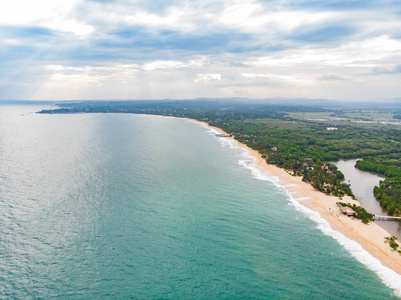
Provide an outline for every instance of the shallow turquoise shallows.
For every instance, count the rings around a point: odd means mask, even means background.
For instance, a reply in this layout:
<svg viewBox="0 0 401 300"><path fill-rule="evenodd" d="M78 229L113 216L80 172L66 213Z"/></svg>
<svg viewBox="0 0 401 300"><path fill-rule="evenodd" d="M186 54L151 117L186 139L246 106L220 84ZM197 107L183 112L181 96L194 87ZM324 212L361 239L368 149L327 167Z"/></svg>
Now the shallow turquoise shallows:
<svg viewBox="0 0 401 300"><path fill-rule="evenodd" d="M28 112L39 111L41 107L17 106L0 106L0 298L87 299L97 298L138 299L382 299L394 297L394 292L385 285L376 274L357 261L332 238L322 233L314 222L290 204L289 195L269 181L258 179L247 166L251 161L243 150L234 147L228 138L218 138L207 128L187 120L144 115L116 114L41 115Z"/></svg>

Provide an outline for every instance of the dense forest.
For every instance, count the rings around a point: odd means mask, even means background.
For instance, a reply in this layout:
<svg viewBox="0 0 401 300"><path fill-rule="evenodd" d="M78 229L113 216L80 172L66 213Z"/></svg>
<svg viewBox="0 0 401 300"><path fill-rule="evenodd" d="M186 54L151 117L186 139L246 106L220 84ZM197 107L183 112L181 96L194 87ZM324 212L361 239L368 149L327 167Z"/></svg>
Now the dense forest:
<svg viewBox="0 0 401 300"><path fill-rule="evenodd" d="M227 132L239 141L258 151L266 158L267 162L287 170L295 176L302 176L303 180L312 184L317 190L340 197L346 194L353 197L350 186L343 182L344 176L331 162L349 158L364 158L355 165L361 170L372 171L384 175L387 179L374 189L375 196L391 215L401 214L401 126L371 121L374 115L380 113L392 114L393 121L400 109L399 105L382 106L374 110L371 105L367 107L350 107L346 108L324 103L317 105L305 105L270 103L259 101L231 100L202 100L174 101L170 100L158 101L133 101L107 102L101 101L66 103L60 104L58 109L41 111L40 113L56 114L61 113L130 113L163 115L190 118L206 122ZM296 114L305 115L327 113L334 120L315 120L308 118L294 118ZM348 116L346 120L336 121L339 116Z"/></svg>

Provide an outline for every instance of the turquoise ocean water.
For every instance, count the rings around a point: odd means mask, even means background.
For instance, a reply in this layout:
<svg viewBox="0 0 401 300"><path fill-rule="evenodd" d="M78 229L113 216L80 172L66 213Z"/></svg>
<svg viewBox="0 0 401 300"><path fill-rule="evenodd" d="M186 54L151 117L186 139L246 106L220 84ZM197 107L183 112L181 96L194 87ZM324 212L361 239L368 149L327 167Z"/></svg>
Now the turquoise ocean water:
<svg viewBox="0 0 401 300"><path fill-rule="evenodd" d="M317 216L299 208L286 192L252 167L252 160L243 150L236 148L229 139L216 137L210 129L187 120L143 115L113 114L40 115L32 113L42 108L27 106L0 106L0 299L55 298L88 299L96 298L141 299L383 299L395 297L398 280L389 270L379 267L355 245L337 236Z"/></svg>

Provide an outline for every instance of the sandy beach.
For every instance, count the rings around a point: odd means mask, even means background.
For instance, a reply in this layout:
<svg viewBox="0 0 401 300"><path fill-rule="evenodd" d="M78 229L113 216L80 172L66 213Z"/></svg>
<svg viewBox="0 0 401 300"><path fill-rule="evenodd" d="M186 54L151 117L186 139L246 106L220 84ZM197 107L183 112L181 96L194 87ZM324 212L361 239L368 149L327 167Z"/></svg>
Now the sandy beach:
<svg viewBox="0 0 401 300"><path fill-rule="evenodd" d="M380 261L384 266L389 268L401 275L401 256L396 252L391 250L390 246L384 242L386 238L392 235L372 221L367 225L356 219L343 215L336 204L339 201L359 204L359 202L354 200L350 197L346 196L341 200L337 197L327 195L314 189L309 183L303 182L301 177L293 176L284 170L273 165L268 164L258 151L254 150L232 138L236 142L239 147L248 151L251 156L255 158L255 165L261 172L273 178L276 183L286 189L289 194L302 205L314 211L319 213L322 218L327 221L332 229L341 233L347 238L356 242L365 250ZM228 135L222 129L207 125L207 123L191 120L208 126L223 134Z"/></svg>

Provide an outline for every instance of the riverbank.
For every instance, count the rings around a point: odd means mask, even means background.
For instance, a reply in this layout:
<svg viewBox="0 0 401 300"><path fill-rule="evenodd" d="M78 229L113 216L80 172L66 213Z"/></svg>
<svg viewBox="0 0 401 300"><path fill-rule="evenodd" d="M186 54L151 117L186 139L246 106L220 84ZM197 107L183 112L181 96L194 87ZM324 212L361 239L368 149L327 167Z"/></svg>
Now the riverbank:
<svg viewBox="0 0 401 300"><path fill-rule="evenodd" d="M376 173L360 170L355 167L356 161L360 159L348 159L344 160L343 159L332 163L336 165L339 170L344 174L346 182L350 184L352 191L356 198L367 211L376 215L388 215L386 210L381 205L374 195L373 190L375 186L379 186L380 182L386 178ZM401 222L391 221L375 220L376 224L383 228L391 234L401 238Z"/></svg>
<svg viewBox="0 0 401 300"><path fill-rule="evenodd" d="M243 144L232 138L236 143L238 147L247 151L251 156L255 158L255 165L260 171L268 176L278 185L284 188L294 200L304 207L316 212L330 225L331 229L340 233L348 239L357 243L367 252L372 256L380 261L382 265L396 272L401 276L401 256L396 252L392 251L388 244L384 243L385 237L391 236L386 230L372 222L368 225L364 224L359 220L348 217L342 214L335 203L339 201L360 204L347 195L341 200L337 197L327 195L316 190L308 183L302 181L301 177L293 176L284 170L273 165L268 164L259 152ZM383 272L376 267L370 264L361 257L357 257L359 261L368 266L369 268L378 273ZM192 120L212 128L222 134L227 135L222 129L211 126L204 122ZM384 281L386 280L381 276Z"/></svg>

